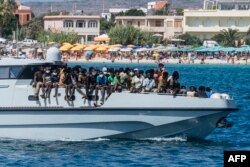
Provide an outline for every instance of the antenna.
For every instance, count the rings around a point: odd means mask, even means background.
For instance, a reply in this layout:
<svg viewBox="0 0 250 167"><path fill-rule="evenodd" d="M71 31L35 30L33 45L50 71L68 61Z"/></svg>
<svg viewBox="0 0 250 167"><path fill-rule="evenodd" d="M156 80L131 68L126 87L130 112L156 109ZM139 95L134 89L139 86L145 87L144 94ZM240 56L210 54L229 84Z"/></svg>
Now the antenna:
<svg viewBox="0 0 250 167"><path fill-rule="evenodd" d="M101 1L103 2L103 5L102 8L103 6L102 13L104 13L105 7L105 0Z"/></svg>

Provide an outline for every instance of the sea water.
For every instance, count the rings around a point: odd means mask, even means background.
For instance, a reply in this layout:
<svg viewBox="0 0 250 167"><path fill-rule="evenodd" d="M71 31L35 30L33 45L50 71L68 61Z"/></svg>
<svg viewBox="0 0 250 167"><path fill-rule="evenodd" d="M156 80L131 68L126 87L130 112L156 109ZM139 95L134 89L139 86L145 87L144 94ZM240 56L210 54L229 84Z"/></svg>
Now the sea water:
<svg viewBox="0 0 250 167"><path fill-rule="evenodd" d="M172 65L166 64L165 67L170 74L176 70L180 72L180 83L188 87L192 85L197 86L203 85L211 87L214 91L222 93L228 93L234 97L240 111L229 114L228 120L234 122L233 128L224 129L217 129L203 140L193 141L188 141L183 138L155 138L139 140L118 140L100 139L81 141L55 141L51 142L45 141L18 140L10 139L0 139L0 166L33 166L37 167L58 166L113 166L117 167L124 166L223 166L223 150L250 150L250 66L244 65ZM88 68L92 66L100 69L104 66L117 68L122 67L127 67L143 69L157 68L157 64L131 64L85 63L71 63L70 66L79 65Z"/></svg>

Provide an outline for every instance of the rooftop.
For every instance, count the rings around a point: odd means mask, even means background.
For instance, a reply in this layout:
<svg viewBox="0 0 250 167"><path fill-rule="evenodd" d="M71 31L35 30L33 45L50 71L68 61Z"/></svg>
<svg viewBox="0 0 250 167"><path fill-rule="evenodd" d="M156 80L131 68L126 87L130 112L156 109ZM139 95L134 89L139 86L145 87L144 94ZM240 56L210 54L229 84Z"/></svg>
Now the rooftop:
<svg viewBox="0 0 250 167"><path fill-rule="evenodd" d="M68 19L98 19L102 18L100 16L96 16L82 15L56 15L52 16L44 16L44 18L42 19L46 20L50 20L57 19L55 20Z"/></svg>
<svg viewBox="0 0 250 167"><path fill-rule="evenodd" d="M168 1L164 0L156 2L155 7L154 5L154 9L158 9L156 10L161 9L169 5Z"/></svg>

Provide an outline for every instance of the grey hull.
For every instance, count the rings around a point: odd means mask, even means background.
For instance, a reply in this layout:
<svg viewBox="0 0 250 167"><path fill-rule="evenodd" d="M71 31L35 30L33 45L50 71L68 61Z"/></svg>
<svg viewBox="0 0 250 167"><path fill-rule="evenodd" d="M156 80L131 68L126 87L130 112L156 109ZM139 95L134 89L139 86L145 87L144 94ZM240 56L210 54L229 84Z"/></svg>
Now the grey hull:
<svg viewBox="0 0 250 167"><path fill-rule="evenodd" d="M232 111L228 110L223 111L215 110L197 110L193 111L189 110L174 110L160 109L154 110L144 109L123 110L115 109L111 110L105 109L93 109L84 111L75 110L63 111L59 109L56 111L53 110L41 111L30 109L27 111L0 111L0 137L7 138L42 140L82 140L100 138L123 138L134 139L160 137L179 136L184 136L188 138L204 138L216 128L216 123L222 118L227 116Z"/></svg>

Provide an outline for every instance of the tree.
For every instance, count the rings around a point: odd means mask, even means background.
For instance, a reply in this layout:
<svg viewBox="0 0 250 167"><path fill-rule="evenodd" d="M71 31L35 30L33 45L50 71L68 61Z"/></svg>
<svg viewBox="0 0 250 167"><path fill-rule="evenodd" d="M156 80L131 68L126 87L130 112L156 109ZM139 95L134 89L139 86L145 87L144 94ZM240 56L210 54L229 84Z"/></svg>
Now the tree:
<svg viewBox="0 0 250 167"><path fill-rule="evenodd" d="M46 13L34 18L28 23L21 28L19 35L19 39L29 38L34 39L38 39L38 37L40 33L41 32L42 32L44 28L43 19L44 16L56 15L60 15L62 13L64 15L68 14L69 13L64 11L60 12L59 11L55 12L50 12Z"/></svg>
<svg viewBox="0 0 250 167"><path fill-rule="evenodd" d="M141 10L135 9L131 9L125 12L121 12L116 15L117 16L145 16L145 13Z"/></svg>
<svg viewBox="0 0 250 167"><path fill-rule="evenodd" d="M169 8L168 7L164 7L164 8L157 10L156 10L154 14L157 15L168 15L169 13Z"/></svg>
<svg viewBox="0 0 250 167"><path fill-rule="evenodd" d="M62 44L62 43L66 42L73 43L77 43L80 39L80 38L77 33L73 32L62 32L64 31L58 32L43 31L39 31L41 32L38 35L38 41L44 44L45 44L51 41Z"/></svg>
<svg viewBox="0 0 250 167"><path fill-rule="evenodd" d="M198 37L191 35L187 33L181 35L177 38L183 39L181 40L185 40L186 45L196 46L200 46L202 43L202 42Z"/></svg>
<svg viewBox="0 0 250 167"><path fill-rule="evenodd" d="M105 32L106 33L113 27L115 26L115 23L111 21L107 21L106 19L102 18L101 17L100 24L100 30Z"/></svg>
<svg viewBox="0 0 250 167"><path fill-rule="evenodd" d="M240 39L238 38L240 37L238 31L240 30L228 28L228 30L224 29L221 31L221 35L223 44L226 46L235 46L235 41Z"/></svg>
<svg viewBox="0 0 250 167"><path fill-rule="evenodd" d="M3 28L5 23L6 25L6 20L9 20L5 18L8 17L9 17L14 15L14 11L18 8L17 7L15 0L0 0L0 38L3 34Z"/></svg>
<svg viewBox="0 0 250 167"><path fill-rule="evenodd" d="M184 14L184 9L182 8L178 8L174 9L176 10L176 15L181 16L185 15Z"/></svg>
<svg viewBox="0 0 250 167"><path fill-rule="evenodd" d="M224 45L223 42L223 35L221 33L219 34L214 35L211 39L217 42L222 45Z"/></svg>
<svg viewBox="0 0 250 167"><path fill-rule="evenodd" d="M112 44L116 44L116 43L124 45L130 45L128 44L139 45L151 45L151 44L159 42L159 37L154 36L153 33L143 31L132 26L119 26L111 28L111 29L108 34L110 38L110 43Z"/></svg>

